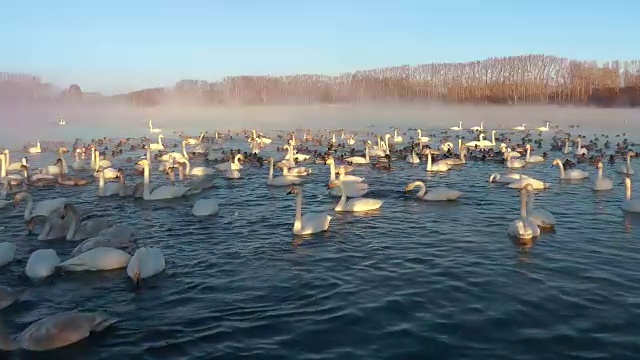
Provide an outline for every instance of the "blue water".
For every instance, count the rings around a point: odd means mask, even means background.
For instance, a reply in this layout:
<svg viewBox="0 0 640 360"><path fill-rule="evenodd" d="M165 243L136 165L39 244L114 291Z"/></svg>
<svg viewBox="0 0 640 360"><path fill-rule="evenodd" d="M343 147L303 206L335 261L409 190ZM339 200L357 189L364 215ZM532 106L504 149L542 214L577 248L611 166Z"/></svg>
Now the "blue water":
<svg viewBox="0 0 640 360"><path fill-rule="evenodd" d="M625 215L619 207L625 195L621 176L605 163L605 175L614 179L614 190L594 194L590 187L596 175L592 165L578 165L592 174L590 180L574 183L558 182L558 168L551 168L551 160L518 171L552 183L552 188L536 193L536 206L552 211L558 222L555 233L543 233L537 241L524 245L507 237L507 225L519 215L518 191L486 182L490 173L507 171L501 164L473 162L444 174L426 174L424 162L415 167L400 159L392 163L397 170L389 173L359 166L352 174L365 177L371 190L366 196L385 200L381 210L363 214L335 213L331 210L337 199L327 194L328 166L308 164L315 173L305 179L303 211L329 211L333 218L328 232L300 238L291 234L296 199L283 188L268 188L266 182L268 167L245 167L240 181L215 177L216 188L188 198L157 202L115 198L96 198L96 184L81 188L33 189L34 200L65 196L73 199L87 214L108 216L138 229L138 246L158 246L166 256L167 270L135 291L124 270L94 273L63 273L41 282L31 282L23 273L29 254L39 248L53 247L64 261L76 244L61 242L43 244L25 233L21 208L0 210L0 227L6 227L2 240L18 244L17 260L0 270L0 284L27 290L23 300L2 311L2 320L10 333L17 334L36 319L66 310L103 311L121 320L112 327L75 345L44 354L20 352L1 355L15 358L78 359L490 359L636 359L640 353L640 271L640 217ZM406 183L425 178L428 186L447 186L464 192L458 202L442 204L420 201L402 191ZM201 219L192 217L190 208L199 197L215 197L221 206L219 216ZM53 154L30 156L33 163L47 164ZM117 157L113 166L131 167ZM633 165L637 174L640 170L636 159ZM139 180L129 172L128 181ZM151 181L162 181L157 173Z"/></svg>

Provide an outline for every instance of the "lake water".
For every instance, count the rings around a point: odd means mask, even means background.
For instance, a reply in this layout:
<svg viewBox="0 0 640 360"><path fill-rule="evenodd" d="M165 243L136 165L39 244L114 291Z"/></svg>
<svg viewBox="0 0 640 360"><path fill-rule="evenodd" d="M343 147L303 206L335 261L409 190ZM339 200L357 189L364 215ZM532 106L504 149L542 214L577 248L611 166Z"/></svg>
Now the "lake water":
<svg viewBox="0 0 640 360"><path fill-rule="evenodd" d="M558 168L551 168L551 160L517 171L551 183L553 187L536 193L536 206L552 211L558 222L555 233L544 233L528 247L507 237L507 225L519 215L518 191L487 182L489 174L507 170L495 163L473 162L444 174L426 174L424 162L417 166L395 160L396 171L388 173L360 166L352 174L365 177L371 188L366 196L385 200L381 210L363 214L337 213L331 211L337 200L327 194L328 166L309 164L315 173L303 181L304 211L329 211L333 217L329 231L304 238L291 235L296 199L284 189L266 186L268 167L246 167L240 180L215 179L216 188L188 198L156 202L95 197L96 185L78 188L33 189L34 201L55 197L69 197L88 214L109 216L138 230L138 246L160 246L167 260L167 270L135 291L124 270L94 273L58 274L42 282L30 282L23 273L30 252L47 247L55 249L64 261L76 243L42 243L24 233L23 208L0 210L3 240L18 243L17 260L0 269L0 284L28 290L21 301L2 311L2 320L10 333L17 334L35 320L66 310L103 311L122 320L107 330L73 346L43 354L20 352L0 356L34 359L405 359L636 359L640 353L640 270L640 216L625 215L619 207L624 197L623 178L605 163L605 175L614 179L614 190L594 194L590 187L597 173L591 164L577 166L591 173L591 179L576 183L558 182ZM464 192L459 201L443 204L420 201L402 191L410 181L427 179L427 186L447 186ZM199 197L214 197L220 204L219 216L201 219L192 217L190 208ZM54 154L31 155L32 164L45 164L53 159ZM130 167L118 157L113 166ZM229 146L247 148L244 141ZM162 179L155 172L152 182ZM640 168L634 159L636 175ZM272 144L266 155L274 153Z"/></svg>

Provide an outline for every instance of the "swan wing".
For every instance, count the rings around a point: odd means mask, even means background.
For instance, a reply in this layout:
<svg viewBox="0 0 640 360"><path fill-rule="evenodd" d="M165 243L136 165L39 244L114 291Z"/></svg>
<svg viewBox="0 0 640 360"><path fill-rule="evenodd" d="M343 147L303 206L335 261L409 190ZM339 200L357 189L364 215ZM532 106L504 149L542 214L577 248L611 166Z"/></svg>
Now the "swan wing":
<svg viewBox="0 0 640 360"><path fill-rule="evenodd" d="M64 198L58 198L54 199L44 200L37 204L33 210L31 215L32 217L39 216L47 216L57 209L62 208L67 202L68 204L68 199Z"/></svg>
<svg viewBox="0 0 640 360"><path fill-rule="evenodd" d="M132 257L129 254L121 250L109 247L97 247L80 254L59 264L58 267L68 271L94 271L118 269L126 267Z"/></svg>
<svg viewBox="0 0 640 360"><path fill-rule="evenodd" d="M219 210L219 206L217 202L213 199L199 199L194 205L192 209L192 214L195 216L205 216L217 214Z"/></svg>
<svg viewBox="0 0 640 360"><path fill-rule="evenodd" d="M319 232L327 230L329 226L331 218L327 213L307 213L301 216L301 227L300 234L310 234Z"/></svg>
<svg viewBox="0 0 640 360"><path fill-rule="evenodd" d="M348 201L345 205L345 209L347 209L350 211L364 211L377 209L381 207L384 201L380 200L371 198L355 198Z"/></svg>
<svg viewBox="0 0 640 360"><path fill-rule="evenodd" d="M60 259L55 251L51 249L40 249L33 252L28 259L25 272L28 277L35 280L45 278L51 275L55 271L55 267L60 263Z"/></svg>

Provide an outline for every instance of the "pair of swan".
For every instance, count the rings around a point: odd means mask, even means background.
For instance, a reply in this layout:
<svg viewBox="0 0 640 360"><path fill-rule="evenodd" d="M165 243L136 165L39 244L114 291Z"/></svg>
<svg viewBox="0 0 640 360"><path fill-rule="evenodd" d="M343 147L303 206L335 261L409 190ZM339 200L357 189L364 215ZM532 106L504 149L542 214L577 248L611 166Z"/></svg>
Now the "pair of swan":
<svg viewBox="0 0 640 360"><path fill-rule="evenodd" d="M587 178L589 175L588 173L582 170L578 169L570 169L565 171L563 163L560 159L554 159L552 166L558 165L560 172L560 180L578 180Z"/></svg>
<svg viewBox="0 0 640 360"><path fill-rule="evenodd" d="M151 191L150 186L149 161L145 159L138 161L138 164L142 166L144 171L144 177L143 194L142 196L143 200L161 200L181 197L185 195L190 189L190 187L184 186L173 186L167 185L161 186Z"/></svg>
<svg viewBox="0 0 640 360"><path fill-rule="evenodd" d="M456 200L463 194L459 191L455 190L445 187L441 187L431 188L427 193L427 189L425 183L421 181L416 181L407 185L404 190L406 193L412 190L416 187L420 189L416 197L421 200L430 201L449 201Z"/></svg>
<svg viewBox="0 0 640 360"><path fill-rule="evenodd" d="M356 212L374 210L380 208L384 202L382 200L367 198L360 197L347 200L347 194L345 188L345 183L339 180L334 180L329 183L328 189L337 188L341 191L341 197L339 201L335 206L334 210L340 212L345 211Z"/></svg>
<svg viewBox="0 0 640 360"><path fill-rule="evenodd" d="M527 185L520 189L521 208L520 209L520 218L512 222L508 229L508 234L521 239L530 239L540 235L540 229L545 229L549 230L554 228L556 224L555 216L543 209L533 209L534 197L533 187L531 185Z"/></svg>
<svg viewBox="0 0 640 360"><path fill-rule="evenodd" d="M5 162L8 171L13 171L20 170L22 166L22 165L27 166L28 166L28 161L27 157L22 157L21 161L12 163L10 161L10 151L6 148L3 153L4 154Z"/></svg>
<svg viewBox="0 0 640 360"><path fill-rule="evenodd" d="M117 321L117 319L109 317L103 313L95 312L97 313L72 311L61 313L41 319L31 324L14 339L11 338L3 332L0 333L0 350L7 351L12 351L22 349L33 351L45 351L60 348L77 342L86 338L93 332L99 332L105 329Z"/></svg>
<svg viewBox="0 0 640 360"><path fill-rule="evenodd" d="M336 180L335 172L336 168L335 165L335 161L333 158L329 158L324 162L330 166L330 176L329 183L333 182L337 180L342 184L342 190L336 186L330 188L330 191L333 196L341 196L344 194L348 197L355 198L363 196L368 192L369 184L362 182L366 179L357 176L345 174L346 169L342 167L339 168L339 176Z"/></svg>
<svg viewBox="0 0 640 360"><path fill-rule="evenodd" d="M294 149L294 145L285 145L284 144L283 149L287 149L288 153L287 154L284 158L284 160L297 161L304 161L310 158L310 155L302 154L298 154Z"/></svg>
<svg viewBox="0 0 640 360"><path fill-rule="evenodd" d="M307 213L302 216L302 189L299 187L292 187L288 193L289 194L296 194L296 209L294 223L292 231L296 235L306 235L326 231L329 227L332 217L326 213Z"/></svg>

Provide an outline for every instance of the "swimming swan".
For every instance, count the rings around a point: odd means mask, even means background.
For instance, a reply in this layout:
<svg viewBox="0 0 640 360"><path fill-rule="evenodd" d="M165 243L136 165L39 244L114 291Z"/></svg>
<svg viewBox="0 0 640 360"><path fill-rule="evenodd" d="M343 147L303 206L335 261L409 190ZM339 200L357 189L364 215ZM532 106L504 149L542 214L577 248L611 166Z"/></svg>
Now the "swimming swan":
<svg viewBox="0 0 640 360"><path fill-rule="evenodd" d="M54 249L40 249L33 252L28 259L25 270L26 275L33 280L38 280L43 279L51 275L55 272L56 267L61 261Z"/></svg>
<svg viewBox="0 0 640 360"><path fill-rule="evenodd" d="M0 267L1 267L13 261L15 254L16 248L15 244L7 242L0 242Z"/></svg>
<svg viewBox="0 0 640 360"><path fill-rule="evenodd" d="M137 163L143 166L144 172L144 187L142 199L147 201L154 200L160 200L176 198L184 196L190 189L190 187L182 186L173 186L167 185L161 186L153 190L153 192L150 191L150 184L149 163L145 158Z"/></svg>
<svg viewBox="0 0 640 360"><path fill-rule="evenodd" d="M325 231L329 228L329 225L332 218L331 216L325 213L306 213L303 217L302 212L302 190L298 186L290 189L289 194L296 194L296 210L294 223L292 231L296 235L305 235Z"/></svg>
<svg viewBox="0 0 640 360"><path fill-rule="evenodd" d="M117 269L126 267L131 259L131 255L119 249L108 247L97 247L82 253L59 264L58 267L67 271L103 271Z"/></svg>
<svg viewBox="0 0 640 360"><path fill-rule="evenodd" d="M526 210L528 219L534 223L541 229L552 229L555 227L556 223L555 217L548 211L543 209L533 209L534 201L534 190L531 184L527 184L522 188L527 191L527 208Z"/></svg>
<svg viewBox="0 0 640 360"><path fill-rule="evenodd" d="M563 163L560 159L554 159L552 166L558 165L560 172L560 179L565 180L577 180L586 178L590 175L583 170L577 169L572 169L565 171Z"/></svg>
<svg viewBox="0 0 640 360"><path fill-rule="evenodd" d="M626 163L617 167L617 172L630 175L634 174L634 170L631 166L631 164L630 160L632 152L630 151L629 151L626 156Z"/></svg>
<svg viewBox="0 0 640 360"><path fill-rule="evenodd" d="M270 165L268 179L267 184L271 186L287 186L296 184L300 184L303 180L298 177L294 176L279 176L275 177L273 176L274 168L274 159L269 157Z"/></svg>
<svg viewBox="0 0 640 360"><path fill-rule="evenodd" d="M127 273L136 285L139 285L140 280L151 277L165 270L166 265L164 257L160 249L155 247L142 247L136 251L127 266Z"/></svg>
<svg viewBox="0 0 640 360"><path fill-rule="evenodd" d="M505 174L493 173L489 178L489 183L497 182L500 183L506 183L508 184L519 180L528 178L528 176L520 174L513 173L509 174Z"/></svg>
<svg viewBox="0 0 640 360"><path fill-rule="evenodd" d="M613 180L609 178L603 177L603 166L602 162L598 162L597 166L598 172L598 176L594 184L593 189L595 191L611 190L613 187Z"/></svg>
<svg viewBox="0 0 640 360"><path fill-rule="evenodd" d="M348 211L355 212L372 210L380 208L384 202L381 200L369 198L354 198L347 201L347 196L344 190L343 182L336 180L329 183L328 188L331 189L337 187L342 192L341 198L334 208L335 211Z"/></svg>
<svg viewBox="0 0 640 360"><path fill-rule="evenodd" d="M631 179L628 177L624 178L626 194L625 192L625 199L621 205L621 208L625 211L635 213L640 213L640 199L632 199L632 190Z"/></svg>
<svg viewBox="0 0 640 360"><path fill-rule="evenodd" d="M444 172L448 171L451 167L452 166L447 163L443 162L432 163L432 152L428 150L427 155L428 155L426 171L429 172Z"/></svg>
<svg viewBox="0 0 640 360"><path fill-rule="evenodd" d="M101 313L93 313L72 311L58 314L44 318L33 323L29 326L14 340L10 339L6 334L0 334L0 349L7 351L19 350L20 348L31 351L45 351L63 347L75 343L88 337L93 332L98 332L103 330L117 321L117 319L110 318Z"/></svg>
<svg viewBox="0 0 640 360"><path fill-rule="evenodd" d="M82 221L80 212L78 210L74 205L68 203L64 205L62 218L71 217L71 222L66 236L66 240L71 241L81 241L95 236L103 230L113 226L116 222L106 217L101 217L93 218Z"/></svg>
<svg viewBox="0 0 640 360"><path fill-rule="evenodd" d="M542 190L548 188L551 184L529 177L524 177L524 176L520 179L512 182L507 185L509 188L520 189L526 186L530 186L536 190Z"/></svg>
<svg viewBox="0 0 640 360"><path fill-rule="evenodd" d="M219 212L219 205L215 199L199 199L194 205L192 209L192 214L195 216L205 216L214 215Z"/></svg>
<svg viewBox="0 0 640 360"><path fill-rule="evenodd" d="M508 235L516 237L520 239L530 239L536 237L540 235L540 230L536 223L527 217L527 211L526 207L528 194L528 190L523 187L520 191L521 206L520 211L520 218L511 222L508 228Z"/></svg>
<svg viewBox="0 0 640 360"><path fill-rule="evenodd" d="M418 199L428 201L448 201L457 200L462 194L461 192L456 190L450 189L446 187L438 187L430 189L428 193L425 183L421 181L416 181L407 185L404 190L406 193L412 190L416 187L420 187L420 190L416 196Z"/></svg>
<svg viewBox="0 0 640 360"><path fill-rule="evenodd" d="M526 146L526 152L527 150L525 162L530 163L544 162L545 160L542 156L534 155L530 155L531 150L531 146L532 145L528 144Z"/></svg>

